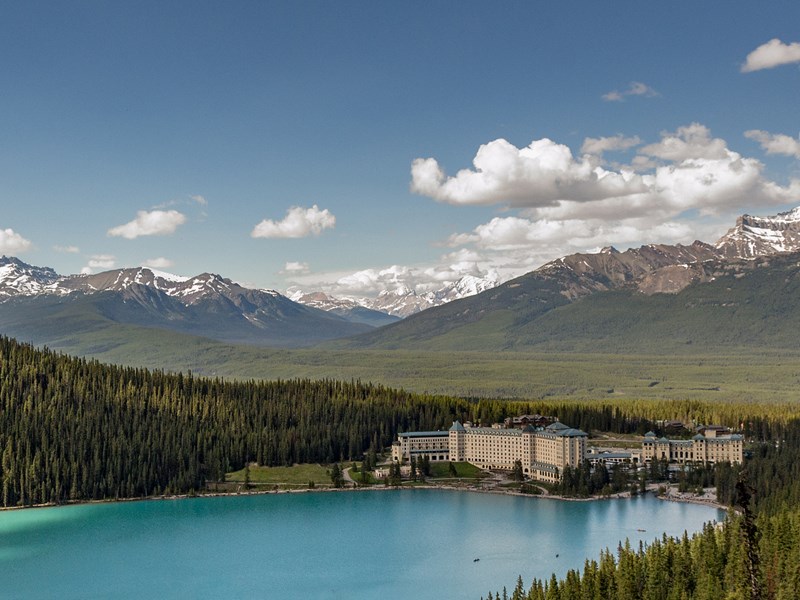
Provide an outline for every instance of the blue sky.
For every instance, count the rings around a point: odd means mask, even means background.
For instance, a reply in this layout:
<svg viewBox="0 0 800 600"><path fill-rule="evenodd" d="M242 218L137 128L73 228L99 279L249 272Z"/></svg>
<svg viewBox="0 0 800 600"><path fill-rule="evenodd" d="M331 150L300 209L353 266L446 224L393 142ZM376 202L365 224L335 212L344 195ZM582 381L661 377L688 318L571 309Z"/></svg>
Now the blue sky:
<svg viewBox="0 0 800 600"><path fill-rule="evenodd" d="M185 276L211 270L249 285L283 290L293 285L341 294L367 294L402 284L422 291L467 274L497 273L504 280L567 253L658 242L714 241L740 213L773 214L800 204L800 4L793 2L562 2L341 2L91 2L6 4L0 12L0 251L67 274L148 263Z"/></svg>

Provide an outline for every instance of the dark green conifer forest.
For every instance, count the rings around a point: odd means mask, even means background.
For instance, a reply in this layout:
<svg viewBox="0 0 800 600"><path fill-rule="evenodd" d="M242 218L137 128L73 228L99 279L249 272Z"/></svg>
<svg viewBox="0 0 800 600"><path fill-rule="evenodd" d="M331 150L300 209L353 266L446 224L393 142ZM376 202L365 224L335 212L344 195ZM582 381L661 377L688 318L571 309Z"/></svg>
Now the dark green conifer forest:
<svg viewBox="0 0 800 600"><path fill-rule="evenodd" d="M292 380L234 382L107 365L38 350L5 338L0 340L0 489L2 505L8 507L83 500L186 493L202 489L207 482L222 480L226 471L242 468L250 460L265 465L338 461L361 456L367 449L387 446L399 430L432 429L466 415L467 401L416 395L358 382Z"/></svg>

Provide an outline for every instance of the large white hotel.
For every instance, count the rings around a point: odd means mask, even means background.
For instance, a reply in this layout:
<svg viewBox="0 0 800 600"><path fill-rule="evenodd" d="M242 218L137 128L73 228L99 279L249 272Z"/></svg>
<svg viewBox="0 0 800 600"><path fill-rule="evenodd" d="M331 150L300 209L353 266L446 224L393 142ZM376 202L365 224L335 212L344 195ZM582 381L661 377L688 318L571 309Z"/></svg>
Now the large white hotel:
<svg viewBox="0 0 800 600"><path fill-rule="evenodd" d="M587 434L580 430L571 428L557 421L543 428L536 429L530 425L522 429L495 427L473 427L456 421L448 431L402 432L392 447L392 460L399 461L428 457L432 461L468 462L485 469L512 470L517 459L521 462L523 471L527 476L540 481L557 482L565 466L578 467L583 461L586 451Z"/></svg>

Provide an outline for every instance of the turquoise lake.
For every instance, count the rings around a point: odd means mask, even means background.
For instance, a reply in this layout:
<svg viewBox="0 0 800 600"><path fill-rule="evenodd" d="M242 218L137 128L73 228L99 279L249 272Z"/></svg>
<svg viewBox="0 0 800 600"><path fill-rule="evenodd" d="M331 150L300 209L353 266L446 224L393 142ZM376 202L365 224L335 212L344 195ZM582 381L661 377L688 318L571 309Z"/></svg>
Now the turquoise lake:
<svg viewBox="0 0 800 600"><path fill-rule="evenodd" d="M553 572L561 575L623 539L650 541L664 532L673 535L699 530L704 522L724 519L724 513L707 507L660 501L652 497L586 502L572 502L512 496L433 490L407 490L333 493L282 494L87 505L0 512L0 598L150 598L411 599L479 598L490 590L512 589L520 573L528 586L533 577L546 578Z"/></svg>

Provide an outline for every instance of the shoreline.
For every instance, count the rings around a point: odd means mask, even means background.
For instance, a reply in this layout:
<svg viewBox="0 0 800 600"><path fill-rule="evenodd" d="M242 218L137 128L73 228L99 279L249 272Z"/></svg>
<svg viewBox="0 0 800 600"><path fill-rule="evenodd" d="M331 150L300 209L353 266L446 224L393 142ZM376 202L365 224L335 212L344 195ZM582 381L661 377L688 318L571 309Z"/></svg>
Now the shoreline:
<svg viewBox="0 0 800 600"><path fill-rule="evenodd" d="M0 512L97 504L156 501L181 500L197 498L204 498L269 495L274 494L295 494L415 490L421 489L465 492L517 496L535 499L544 499L574 502L588 502L604 500L620 500L633 498L629 492L622 492L605 496L593 496L584 498L563 496L554 494L529 494L514 490L493 488L484 488L439 484L428 484L412 486L389 486L379 485L344 487L339 488L329 487L235 491L227 492L211 491L201 493L106 499L70 501L62 504L50 503L25 506L0 507ZM704 495L700 498L693 494L679 492L671 486L667 487L667 492L663 495L657 494L657 485L651 484L642 496L651 493L659 500L700 505L725 511L731 508L720 504Z"/></svg>

